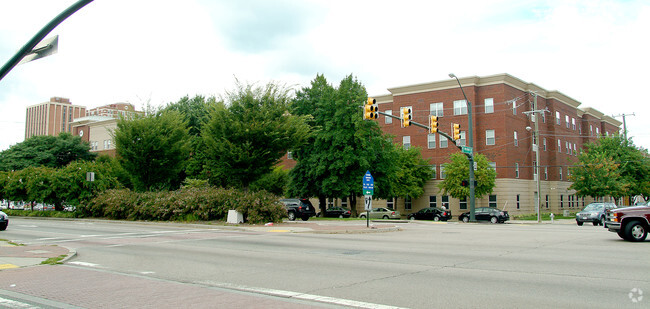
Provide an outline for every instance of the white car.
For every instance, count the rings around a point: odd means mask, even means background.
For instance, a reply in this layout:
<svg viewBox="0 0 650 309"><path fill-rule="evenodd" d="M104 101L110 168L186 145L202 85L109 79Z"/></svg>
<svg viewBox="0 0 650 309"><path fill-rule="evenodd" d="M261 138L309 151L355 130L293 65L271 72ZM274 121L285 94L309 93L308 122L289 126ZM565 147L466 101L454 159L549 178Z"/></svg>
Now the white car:
<svg viewBox="0 0 650 309"><path fill-rule="evenodd" d="M0 231L4 230L8 227L9 219L8 215L5 213L1 211L0 212Z"/></svg>

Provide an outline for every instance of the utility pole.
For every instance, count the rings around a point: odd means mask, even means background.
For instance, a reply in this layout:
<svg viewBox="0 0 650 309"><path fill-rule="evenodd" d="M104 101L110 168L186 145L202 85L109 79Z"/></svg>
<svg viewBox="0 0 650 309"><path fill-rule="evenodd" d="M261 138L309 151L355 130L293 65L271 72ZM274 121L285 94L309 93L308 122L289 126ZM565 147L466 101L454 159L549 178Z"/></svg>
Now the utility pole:
<svg viewBox="0 0 650 309"><path fill-rule="evenodd" d="M623 123L623 127L624 135L626 142L628 139L627 135L626 122L625 117L628 116L635 116L635 113L631 113L633 114L624 114L614 115L611 117L622 117Z"/></svg>
<svg viewBox="0 0 650 309"><path fill-rule="evenodd" d="M534 119L533 146L532 144L533 151L535 152L535 161L533 166L536 177L537 195L536 193L535 199L537 218L537 222L541 224L540 206L541 192L540 173L539 166L540 158L539 143L540 139L539 130L539 120L537 116L538 113L543 113L548 111L547 109L543 110L537 110L537 94L533 92L529 92L534 96L533 107L533 111L523 112L524 114L531 115L531 119Z"/></svg>

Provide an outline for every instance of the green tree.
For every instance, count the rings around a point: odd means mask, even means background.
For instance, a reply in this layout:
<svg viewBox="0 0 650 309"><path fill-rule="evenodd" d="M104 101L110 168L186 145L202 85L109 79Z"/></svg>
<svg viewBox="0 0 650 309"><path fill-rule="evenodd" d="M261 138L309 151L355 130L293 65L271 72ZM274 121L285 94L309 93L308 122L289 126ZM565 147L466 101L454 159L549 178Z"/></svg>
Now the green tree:
<svg viewBox="0 0 650 309"><path fill-rule="evenodd" d="M387 198L405 194L419 195L423 182L430 178L430 172L425 176L421 173L409 173L399 168L409 168L401 165L408 161L404 157L413 158L419 157L419 151L413 150L404 153L398 152L389 135L384 135L376 121L363 121L361 106L367 101L367 93L364 86L351 75L343 79L337 89L330 85L323 75L319 74L311 83L310 87L306 87L297 93L292 112L299 115L310 115L314 118L310 123L316 130L314 137L303 147L295 149L294 154L298 164L290 171L290 183L288 192L290 196L319 197L321 210L325 208L325 201L327 197L349 199L353 206L356 202L356 197L362 194L362 178L367 170L373 174L375 188L374 198ZM412 161L412 167L422 164L421 157ZM410 176L421 177L423 181L411 179Z"/></svg>
<svg viewBox="0 0 650 309"><path fill-rule="evenodd" d="M90 147L88 142L82 141L80 137L63 132L58 136L34 136L5 150L0 153L0 170L7 171L20 170L30 166L43 166L53 168L63 167L73 161L78 160L84 160L89 161L95 159L96 154L90 152Z"/></svg>
<svg viewBox="0 0 650 309"><path fill-rule="evenodd" d="M227 105L223 103L217 104L208 123L203 126L202 136L205 147L203 151L206 159L205 171L208 178L213 185L228 187L240 187L247 189L250 184L271 171L288 149L302 145L310 135L310 127L306 124L307 117L290 115L289 109L290 100L289 89L270 83L263 87L238 84L234 92L228 93L226 97Z"/></svg>
<svg viewBox="0 0 650 309"><path fill-rule="evenodd" d="M587 143L578 157L578 162L570 168L571 172L569 178L573 183L570 188L576 190L577 196L586 196L599 197L608 196L617 197L641 195L650 196L650 160L646 151L636 148L632 142L620 136L601 137L594 143Z"/></svg>
<svg viewBox="0 0 650 309"><path fill-rule="evenodd" d="M289 171L284 170L282 166L277 166L271 172L266 174L262 176L255 182L251 183L250 187L251 191L261 191L263 190L274 194L280 196L285 196L289 180Z"/></svg>
<svg viewBox="0 0 650 309"><path fill-rule="evenodd" d="M55 204L58 202L57 193L53 185L54 175L57 169L42 166L40 167L29 167L23 170L26 179L24 180L27 196L26 200L32 202Z"/></svg>
<svg viewBox="0 0 650 309"><path fill-rule="evenodd" d="M56 193L56 197L47 201L54 204L56 210L63 210L64 203L76 206L88 201L98 194L107 190L120 188L121 185L115 176L111 172L112 168L109 164L97 162L91 162L77 161L57 170L52 177L52 190ZM94 181L89 181L87 176L90 172L94 173Z"/></svg>
<svg viewBox="0 0 650 309"><path fill-rule="evenodd" d="M120 160L120 164L129 174L135 191L159 190L174 189L179 187L183 179L184 166L189 154L189 138L188 129L182 115L175 111L164 111L143 115L136 115L131 118L121 118L117 123L117 127L113 134L115 139L117 156Z"/></svg>
<svg viewBox="0 0 650 309"><path fill-rule="evenodd" d="M188 177L197 178L205 177L202 172L203 168L206 163L205 153L201 150L205 148L201 134L204 125L208 122L211 111L218 105L215 97L206 98L203 96L198 95L193 98L186 96L182 98L178 101L173 103L168 103L163 111L177 111L182 115L189 128L190 141L189 142L191 151L185 168L185 172Z"/></svg>
<svg viewBox="0 0 650 309"><path fill-rule="evenodd" d="M402 147L396 147L396 151L398 156L396 172L388 175L390 181L386 182L389 187L387 192L385 198L394 197L406 197L417 198L424 193L424 186L427 180L431 179L432 175L431 165L422 157L420 148L416 147L409 147L407 150Z"/></svg>
<svg viewBox="0 0 650 309"><path fill-rule="evenodd" d="M466 155L459 153L454 153L450 155L450 162L444 165L445 175L445 179L439 184L439 188L443 190L443 195L449 195L455 198L464 198L469 197L470 193L469 186L462 186L462 181L469 181L469 161ZM479 198L486 194L490 194L495 186L496 172L489 164L488 158L481 154L475 154L474 158L474 162L476 162L477 168L474 174L476 182L475 191L475 197Z"/></svg>

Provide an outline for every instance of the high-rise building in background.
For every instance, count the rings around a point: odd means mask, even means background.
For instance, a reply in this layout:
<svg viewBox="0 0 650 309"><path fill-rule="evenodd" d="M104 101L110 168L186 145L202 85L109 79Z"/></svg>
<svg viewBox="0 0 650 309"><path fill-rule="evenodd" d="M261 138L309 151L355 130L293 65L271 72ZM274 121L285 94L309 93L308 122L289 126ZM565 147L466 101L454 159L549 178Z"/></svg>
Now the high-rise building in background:
<svg viewBox="0 0 650 309"><path fill-rule="evenodd" d="M56 97L52 97L49 101L27 107L26 118L25 139L29 138L33 136L48 135L56 136L62 132L72 133L72 128L71 123L77 118L86 116L86 107L72 104L68 98Z"/></svg>

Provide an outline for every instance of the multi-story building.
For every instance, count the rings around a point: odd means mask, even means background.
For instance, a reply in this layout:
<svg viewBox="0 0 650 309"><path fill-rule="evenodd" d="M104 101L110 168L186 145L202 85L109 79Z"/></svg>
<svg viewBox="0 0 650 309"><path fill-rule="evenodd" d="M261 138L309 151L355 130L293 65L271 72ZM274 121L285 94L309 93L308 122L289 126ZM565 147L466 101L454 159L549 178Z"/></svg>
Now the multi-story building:
<svg viewBox="0 0 650 309"><path fill-rule="evenodd" d="M26 118L25 139L29 138L33 136L48 135L56 136L62 132L67 132L72 133L72 128L71 124L76 118L83 117L86 112L84 106L72 105L68 98L56 97L52 97L49 101L27 107Z"/></svg>
<svg viewBox="0 0 650 309"><path fill-rule="evenodd" d="M585 143L595 141L599 136L619 134L620 122L592 108L579 109L580 102L558 91L550 91L507 74L500 74L486 77L466 77L459 80L471 105L473 120L473 152L485 155L497 173L496 186L492 194L476 199L476 207L496 207L515 213L532 213L536 211L534 198L538 195L534 167L533 134L536 120L539 127L540 207L543 212L561 212L565 210L575 210L590 202L590 198L579 198L568 187L572 184L568 180L571 165L577 161L577 155ZM468 112L467 103L455 78L436 82L389 88L390 94L375 97L380 111L398 116L401 108L408 107L412 110L412 121L428 125L430 115L437 115L440 131L450 134L451 123L461 124L461 138L458 145L467 145ZM447 202L455 216L469 210L467 199L455 199L443 194L438 184L446 177L444 168L450 154L460 151L454 144L438 134L429 134L428 130L415 126L403 128L399 120L381 116L378 120L383 131L395 136L395 142L407 147L416 146L422 149L422 156L431 163L432 179L426 183L424 195L416 199L402 197L386 201L386 205L391 206L407 214L429 206L439 206ZM538 109L546 112L524 113L532 110L535 100Z"/></svg>
<svg viewBox="0 0 650 309"><path fill-rule="evenodd" d="M115 104L110 104L90 109L86 111L86 116L103 116L116 118L120 115L126 115L130 113L136 112L135 108L132 104L128 103L113 103Z"/></svg>
<svg viewBox="0 0 650 309"><path fill-rule="evenodd" d="M99 154L105 154L111 156L115 156L115 144L113 140L112 131L117 128L117 118L106 116L88 116L86 117L79 118L73 122L73 135L80 136L85 141L89 143L91 152L95 152Z"/></svg>

